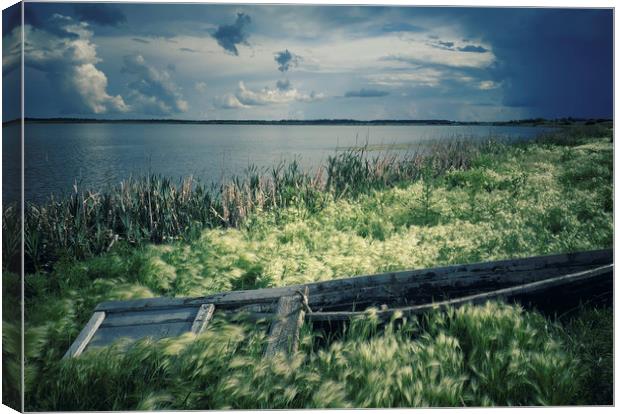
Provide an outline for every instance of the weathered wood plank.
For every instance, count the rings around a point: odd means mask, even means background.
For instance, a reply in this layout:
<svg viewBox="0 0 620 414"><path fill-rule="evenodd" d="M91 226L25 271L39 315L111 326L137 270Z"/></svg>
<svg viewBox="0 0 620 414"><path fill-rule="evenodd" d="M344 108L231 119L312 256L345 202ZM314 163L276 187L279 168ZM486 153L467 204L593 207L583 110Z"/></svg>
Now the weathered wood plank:
<svg viewBox="0 0 620 414"><path fill-rule="evenodd" d="M214 304L204 304L200 306L192 325L191 330L194 334L199 334L204 331L212 318L214 314L215 308Z"/></svg>
<svg viewBox="0 0 620 414"><path fill-rule="evenodd" d="M402 312L403 315L413 315L425 312L430 310L444 308L450 306L457 307L467 303L472 303L474 304L483 303L489 300L504 299L546 291L558 286L581 282L591 279L602 277L613 277L613 264L612 264L585 271L555 277L543 280L512 287L497 290L438 302L406 307L402 307L397 309L379 310L377 314L380 319L387 320L396 312ZM355 317L363 316L365 312L351 312L342 311L338 312L314 312L305 316L310 321L345 321Z"/></svg>
<svg viewBox="0 0 620 414"><path fill-rule="evenodd" d="M265 357L272 357L279 353L291 354L297 351L299 339L299 332L304 320L305 313L303 305L303 297L299 294L281 297L278 302L278 306L275 319L271 326L266 350L264 354ZM308 292L308 288L305 288L304 294L307 298Z"/></svg>
<svg viewBox="0 0 620 414"><path fill-rule="evenodd" d="M192 322L195 318L199 309L200 308L196 306L187 307L167 308L160 308L112 313L108 314L101 326L102 328L149 324L156 324L170 322Z"/></svg>
<svg viewBox="0 0 620 414"><path fill-rule="evenodd" d="M277 302L280 297L293 295L297 291L307 286L309 290L311 308L329 306L336 301L346 298L353 301L363 292L366 299L371 289L385 290L387 285L395 287L395 291L402 290L402 285L406 284L408 289L422 289L466 286L486 281L492 282L501 278L509 283L531 281L564 273L577 271L613 262L612 249L604 250L488 262L465 265L458 265L410 271L392 272L376 275L354 277L279 288L226 292L199 298L156 298L127 301L104 302L97 306L96 310L112 313L135 309L165 308L212 303L219 308L228 309L251 305ZM382 300L385 295L377 297Z"/></svg>
<svg viewBox="0 0 620 414"><path fill-rule="evenodd" d="M150 324L136 325L117 327L100 327L88 345L88 351L93 347L107 346L119 340L125 340L129 343L148 337L156 340L168 337L173 337L181 335L190 331L192 326L192 321L186 322L169 322L157 324Z"/></svg>
<svg viewBox="0 0 620 414"><path fill-rule="evenodd" d="M106 316L105 312L94 312L89 321L84 327L63 357L63 359L73 357L78 357L88 345Z"/></svg>
<svg viewBox="0 0 620 414"><path fill-rule="evenodd" d="M318 310L341 309L349 307L360 307L364 308L374 304L388 303L403 305L411 305L446 299L451 297L491 291L515 285L523 284L578 271L585 270L583 266L571 266L564 268L552 268L521 271L516 271L509 273L488 273L484 274L462 273L457 273L450 275L438 275L431 272L400 280L396 278L392 281L383 284L363 287L352 287L333 290L312 296L311 305L313 309Z"/></svg>

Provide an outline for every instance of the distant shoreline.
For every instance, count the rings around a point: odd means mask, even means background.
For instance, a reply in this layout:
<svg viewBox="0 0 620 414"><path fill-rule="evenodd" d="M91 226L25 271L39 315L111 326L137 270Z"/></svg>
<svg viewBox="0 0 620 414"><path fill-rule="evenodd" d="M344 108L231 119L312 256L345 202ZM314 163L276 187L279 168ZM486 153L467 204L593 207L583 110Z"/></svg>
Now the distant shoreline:
<svg viewBox="0 0 620 414"><path fill-rule="evenodd" d="M65 124L69 123L86 124L100 123L123 124L141 124L145 123L156 124L186 124L209 125L359 125L363 126L392 125L418 125L491 126L548 126L569 125L582 123L591 124L595 123L612 122L612 119L601 119L565 118L549 120L541 118L505 121L489 121L485 122L475 121L471 122L443 120L373 120L333 119L297 120L193 120L171 119L118 119L74 118L25 118L25 123ZM20 118L3 122L3 126L20 123Z"/></svg>

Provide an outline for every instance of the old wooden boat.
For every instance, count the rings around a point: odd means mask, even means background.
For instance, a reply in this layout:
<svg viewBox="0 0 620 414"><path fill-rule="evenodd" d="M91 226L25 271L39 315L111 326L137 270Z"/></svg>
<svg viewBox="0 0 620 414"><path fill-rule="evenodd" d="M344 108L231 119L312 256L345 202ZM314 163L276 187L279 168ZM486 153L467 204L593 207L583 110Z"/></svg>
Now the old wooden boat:
<svg viewBox="0 0 620 414"><path fill-rule="evenodd" d="M266 355L295 349L300 326L304 323L321 324L339 323L364 314L367 307L376 307L378 318L389 319L396 310L406 315L418 314L435 308L497 300L517 301L526 306L532 306L544 311L556 311L588 301L611 300L613 292L613 250L601 250L449 266L427 269L390 272L376 275L362 276L285 287L226 292L202 297L186 298L158 298L103 302L97 306L90 320L66 353L65 357L75 357L88 349L108 345L122 338L131 342L148 336L156 339L175 336L188 332L200 333L206 328L214 313L232 314L242 312L251 318L271 318L270 334L266 348Z"/></svg>

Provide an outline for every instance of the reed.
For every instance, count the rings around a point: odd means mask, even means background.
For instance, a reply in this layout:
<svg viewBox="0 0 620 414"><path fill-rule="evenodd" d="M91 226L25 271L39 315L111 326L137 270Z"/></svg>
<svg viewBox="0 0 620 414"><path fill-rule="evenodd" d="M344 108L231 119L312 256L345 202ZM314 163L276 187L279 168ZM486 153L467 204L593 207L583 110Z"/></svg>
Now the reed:
<svg viewBox="0 0 620 414"><path fill-rule="evenodd" d="M189 176L177 183L166 177L155 175L127 179L118 186L103 191L83 190L75 183L72 195L60 199L52 197L42 204L26 203L24 213L25 237L24 255L27 272L49 271L60 258L83 259L106 252L116 243L120 242L135 246L144 244L196 239L202 229L220 227L239 227L256 211L276 211L294 204L302 205L312 211L320 210L327 200L345 197L354 197L370 191L420 179L422 172L431 169L433 175L439 175L447 171L465 169L490 143L452 140L437 142L418 151L402 154L386 152L372 157L365 147L348 149L328 157L326 165L313 171L305 171L297 161L283 162L266 171L250 166L244 175L235 177L220 186L206 185ZM3 209L3 262L8 270L17 271L19 263L19 212L14 204Z"/></svg>

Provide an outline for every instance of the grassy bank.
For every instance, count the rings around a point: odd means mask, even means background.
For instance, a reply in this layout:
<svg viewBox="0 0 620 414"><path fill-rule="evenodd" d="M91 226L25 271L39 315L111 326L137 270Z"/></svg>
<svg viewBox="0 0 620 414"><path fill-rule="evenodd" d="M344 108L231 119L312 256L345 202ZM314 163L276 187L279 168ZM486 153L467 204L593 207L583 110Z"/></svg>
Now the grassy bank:
<svg viewBox="0 0 620 414"><path fill-rule="evenodd" d="M291 361L263 362L258 358L265 331L250 326L222 324L197 339L186 337L150 346L143 344L126 354L112 350L66 362L58 362L100 300L162 296L198 296L221 291L283 285L392 270L611 247L613 239L612 143L609 130L567 131L525 144L450 145L433 150L427 159L420 156L369 158L359 152L346 152L331 158L321 175L308 174L291 165L277 170L268 179L254 174L213 192L187 184L179 188L149 177L107 194L77 193L73 199L54 202L30 212L31 225L30 272L26 278L27 359L26 406L30 410L264 407L353 406L357 407L598 403L611 401L611 361L611 310L587 311L576 319L551 322L535 313L497 304L434 315L369 335L379 329L370 321L360 322L341 339L319 342L311 332L305 332L302 349ZM19 287L16 276L4 271L5 319L18 311L11 297ZM573 340L586 332L598 339L587 343Z"/></svg>
<svg viewBox="0 0 620 414"><path fill-rule="evenodd" d="M237 177L220 186L205 185L189 177L177 183L168 178L154 175L128 180L118 186L96 191L75 187L72 196L60 199L52 198L41 204L27 202L24 211L26 235L24 256L27 272L49 271L57 261L65 259L85 259L108 251L118 240L136 247L148 243L162 243L178 240L196 240L204 228L237 227L255 213L278 210L301 203L311 211L320 210L329 200L354 197L359 194L417 179L427 169L438 175L448 170L467 168L469 164L488 143L470 143L463 141L447 141L434 143L425 148L425 154L413 151L408 154L372 154L369 147L353 148L336 153L328 158L325 165L315 171L304 171L297 162L282 163L269 170L260 170L250 166L244 175ZM19 212L16 205L3 209L3 261L9 269L18 269L20 261L19 246Z"/></svg>

